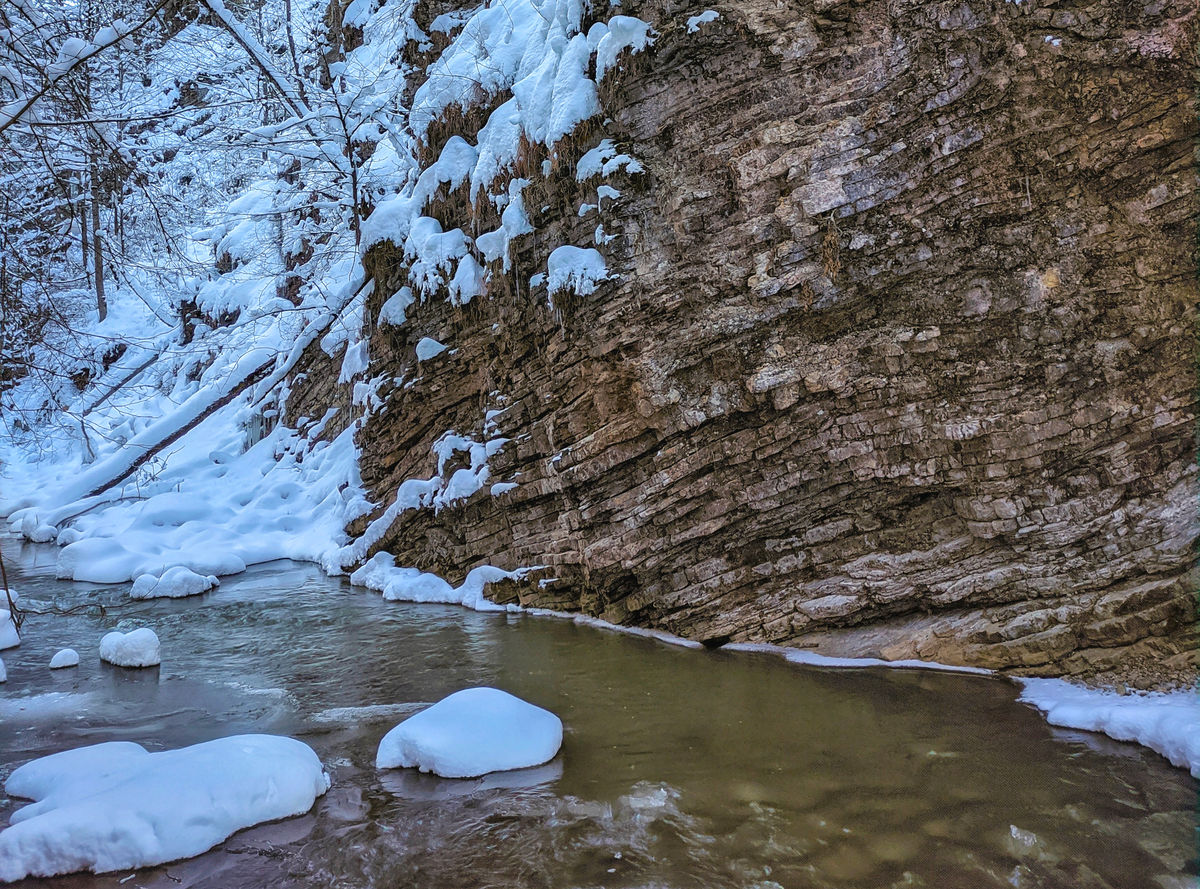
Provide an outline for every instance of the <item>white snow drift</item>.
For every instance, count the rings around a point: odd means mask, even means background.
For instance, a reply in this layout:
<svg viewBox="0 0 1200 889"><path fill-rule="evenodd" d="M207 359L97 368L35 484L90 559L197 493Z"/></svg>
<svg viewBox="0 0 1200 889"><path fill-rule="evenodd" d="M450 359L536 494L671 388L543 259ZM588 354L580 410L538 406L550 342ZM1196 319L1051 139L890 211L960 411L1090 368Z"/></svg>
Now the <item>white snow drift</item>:
<svg viewBox="0 0 1200 889"><path fill-rule="evenodd" d="M53 656L49 664L49 669L59 669L73 667L78 665L80 659L78 654L75 650L67 648L59 651Z"/></svg>
<svg viewBox="0 0 1200 889"><path fill-rule="evenodd" d="M377 768L413 767L448 778L463 778L539 765L553 758L561 747L563 728L560 719L552 713L495 688L479 687L459 691L399 724L385 735L379 746L376 763Z"/></svg>
<svg viewBox="0 0 1200 889"><path fill-rule="evenodd" d="M157 665L161 663L159 638L150 628L139 628L127 633L116 631L106 634L101 640L99 649L100 659L116 666L127 667L148 667Z"/></svg>
<svg viewBox="0 0 1200 889"><path fill-rule="evenodd" d="M98 873L147 866L198 855L245 827L306 812L330 785L317 756L306 744L291 738L263 735L241 735L154 754L131 742L112 742L66 751L32 761L13 772L4 786L9 794L37 801L11 815L12 826L0 833L0 881L15 881L30 876L50 876L86 870Z"/></svg>

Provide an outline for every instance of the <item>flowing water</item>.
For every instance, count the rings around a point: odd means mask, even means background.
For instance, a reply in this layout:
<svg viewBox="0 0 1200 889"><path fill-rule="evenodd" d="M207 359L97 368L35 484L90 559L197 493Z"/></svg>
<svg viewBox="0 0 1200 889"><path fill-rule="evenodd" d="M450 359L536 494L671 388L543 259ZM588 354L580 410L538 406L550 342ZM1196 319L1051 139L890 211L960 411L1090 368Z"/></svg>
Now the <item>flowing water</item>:
<svg viewBox="0 0 1200 889"><path fill-rule="evenodd" d="M697 887L945 887L1165 887L1196 887L1197 782L1150 751L1089 734L1056 730L1017 699L1013 684L988 677L920 671L803 669L768 655L692 650L549 618L471 612L456 607L389 603L307 566L281 562L226 579L217 591L187 600L128 601L125 585L109 587L55 581L53 547L15 547L8 544L10 579L30 604L104 602L109 610L28 618L21 647L4 652L10 681L0 688L0 776L32 757L105 740L134 740L159 750L242 732L282 733L301 738L318 751L334 783L308 815L242 831L200 858L136 872L27 882L27 886L245 889L249 887L470 887ZM547 766L472 780L445 780L404 770L376 772L373 757L380 737L405 716L457 689L474 685L495 685L559 714L567 728L562 752ZM98 663L100 635L126 619L153 627L163 643L163 665L155 670L123 670ZM50 672L45 665L60 646L79 650L80 667ZM19 802L0 801L0 824Z"/></svg>

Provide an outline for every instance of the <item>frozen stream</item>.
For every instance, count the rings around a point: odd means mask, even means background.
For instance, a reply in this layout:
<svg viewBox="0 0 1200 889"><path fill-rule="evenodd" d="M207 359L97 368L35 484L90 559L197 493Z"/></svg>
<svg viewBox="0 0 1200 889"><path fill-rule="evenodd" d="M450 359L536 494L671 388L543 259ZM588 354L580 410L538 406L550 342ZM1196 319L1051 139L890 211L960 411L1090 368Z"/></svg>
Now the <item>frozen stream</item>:
<svg viewBox="0 0 1200 889"><path fill-rule="evenodd" d="M154 750L246 731L291 734L309 743L327 764L334 786L309 815L245 831L200 858L138 872L16 883L58 887L373 887L433 889L500 887L855 887L1195 887L1197 781L1147 749L1050 727L1002 680L929 671L801 669L767 655L690 650L552 619L393 603L301 564L279 563L227 578L216 592L188 600L128 603L126 588L55 581L53 549L6 542L10 580L32 604L54 600L67 607L92 597L115 606L110 612L29 618L21 647L3 653L10 681L0 688L0 778L31 757L104 740L135 740ZM377 740L403 716L466 685L495 685L560 714L567 732L561 755L549 765L471 782L372 768ZM128 617L153 627L163 642L162 668L129 672L99 664L96 646L102 632ZM82 656L79 668L51 672L46 667L54 651L70 646ZM17 803L1 800L0 824Z"/></svg>

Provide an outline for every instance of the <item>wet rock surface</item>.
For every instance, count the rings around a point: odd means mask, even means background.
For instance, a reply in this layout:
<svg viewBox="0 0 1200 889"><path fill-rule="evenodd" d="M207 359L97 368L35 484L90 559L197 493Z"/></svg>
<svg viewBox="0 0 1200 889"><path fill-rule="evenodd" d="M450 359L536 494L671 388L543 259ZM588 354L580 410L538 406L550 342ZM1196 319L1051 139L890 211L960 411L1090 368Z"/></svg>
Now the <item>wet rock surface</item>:
<svg viewBox="0 0 1200 889"><path fill-rule="evenodd" d="M432 444L445 432L510 439L489 462L493 481L516 484L443 509L402 512L374 549L458 583L473 566L545 566L524 583L491 588L496 600L582 612L717 644L730 640L809 646L835 654L913 657L1036 673L1119 676L1127 663L1138 685L1192 674L1197 484L1194 460L1197 171L1194 63L1198 12L1193 2L836 2L711 4L721 17L689 33L684 22L704 8L660 0L632 0L621 8L654 24L658 41L604 82L605 132L646 169L576 182L574 163L600 136L585 123L549 156L530 145L525 202L537 231L514 242L511 269L494 264L489 294L462 307L437 299L411 306L407 325L372 329L368 377L383 377L380 408L360 430L363 481L382 510L403 480L433 475ZM611 280L583 298L528 283L557 245L593 246L600 224ZM376 281L366 323L407 279L402 261L383 244L367 258ZM492 225L458 192L426 212L475 235ZM451 348L419 363L414 348L427 335ZM486 116L464 114L454 127L471 140Z"/></svg>

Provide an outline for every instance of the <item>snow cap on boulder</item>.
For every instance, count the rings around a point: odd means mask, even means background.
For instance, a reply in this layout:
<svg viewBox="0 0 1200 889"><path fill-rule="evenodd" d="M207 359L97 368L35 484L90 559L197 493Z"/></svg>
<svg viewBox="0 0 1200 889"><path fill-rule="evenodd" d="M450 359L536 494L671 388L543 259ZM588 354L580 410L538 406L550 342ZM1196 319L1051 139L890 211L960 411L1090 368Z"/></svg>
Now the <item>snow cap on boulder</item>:
<svg viewBox="0 0 1200 889"><path fill-rule="evenodd" d="M127 667L148 667L160 664L160 644L157 636L152 629L142 627L127 633L116 631L107 634L100 640L100 659L116 666Z"/></svg>
<svg viewBox="0 0 1200 889"><path fill-rule="evenodd" d="M305 744L292 738L263 735L242 735L219 739L176 750L152 753L132 742L112 742L64 751L37 759L15 770L4 786L8 794L37 800L11 814L11 826L0 832L0 882L89 870L98 873L144 867L199 855L242 828L307 812L330 785L318 756Z"/></svg>
<svg viewBox="0 0 1200 889"><path fill-rule="evenodd" d="M57 669L73 667L79 664L79 655L75 650L68 648L59 651L53 656L49 664L49 669Z"/></svg>
<svg viewBox="0 0 1200 889"><path fill-rule="evenodd" d="M536 766L553 759L561 746L563 731L561 720L552 713L495 688L479 687L459 691L397 725L380 741L376 763L377 768L413 767L448 778L474 777L488 773Z"/></svg>
<svg viewBox="0 0 1200 889"><path fill-rule="evenodd" d="M213 575L201 575L184 566L175 566L168 569L159 576L147 573L137 577L130 592L130 598L135 599L166 598L177 598L200 594L220 584L218 578Z"/></svg>

